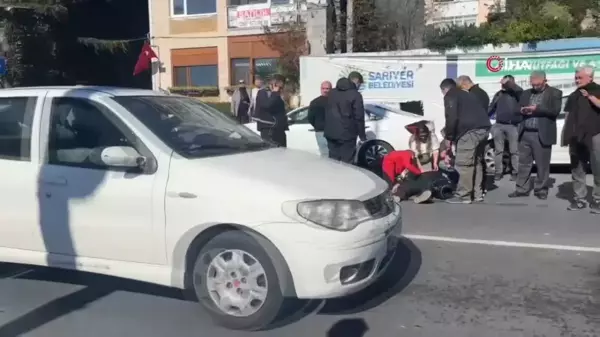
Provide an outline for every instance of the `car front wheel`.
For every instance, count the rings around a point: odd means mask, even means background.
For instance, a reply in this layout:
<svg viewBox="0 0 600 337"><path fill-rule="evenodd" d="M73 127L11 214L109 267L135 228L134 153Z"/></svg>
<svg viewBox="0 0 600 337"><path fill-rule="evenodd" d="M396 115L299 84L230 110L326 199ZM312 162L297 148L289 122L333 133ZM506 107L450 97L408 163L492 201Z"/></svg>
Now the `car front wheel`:
<svg viewBox="0 0 600 337"><path fill-rule="evenodd" d="M216 323L227 328L238 330L259 330L267 326L274 321L280 310L284 300L275 268L268 254L251 236L241 231L229 231L216 236L207 243L201 250L194 265L192 278L194 290L200 302L206 307Z"/></svg>

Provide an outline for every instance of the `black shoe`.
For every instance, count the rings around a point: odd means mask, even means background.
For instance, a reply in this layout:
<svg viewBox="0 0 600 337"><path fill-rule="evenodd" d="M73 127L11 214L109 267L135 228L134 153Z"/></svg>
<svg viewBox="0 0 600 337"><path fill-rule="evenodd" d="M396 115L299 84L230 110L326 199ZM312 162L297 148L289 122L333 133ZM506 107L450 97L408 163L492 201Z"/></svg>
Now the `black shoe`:
<svg viewBox="0 0 600 337"><path fill-rule="evenodd" d="M585 201L576 199L571 202L567 208L567 210L571 211L584 209L587 207L587 203Z"/></svg>
<svg viewBox="0 0 600 337"><path fill-rule="evenodd" d="M594 214L600 214L600 200L596 200L590 204L590 212Z"/></svg>
<svg viewBox="0 0 600 337"><path fill-rule="evenodd" d="M470 198L466 197L455 196L453 197L445 200L445 202L453 204L471 204L472 202L472 200Z"/></svg>
<svg viewBox="0 0 600 337"><path fill-rule="evenodd" d="M546 200L548 197L548 193L546 192L537 192L539 193L534 193L534 194L538 199L542 200Z"/></svg>
<svg viewBox="0 0 600 337"><path fill-rule="evenodd" d="M515 181L517 180L517 176L516 174L512 174L510 178L510 181Z"/></svg>
<svg viewBox="0 0 600 337"><path fill-rule="evenodd" d="M529 195L529 193L523 192L519 192L515 191L511 193L507 196L510 198L528 197Z"/></svg>

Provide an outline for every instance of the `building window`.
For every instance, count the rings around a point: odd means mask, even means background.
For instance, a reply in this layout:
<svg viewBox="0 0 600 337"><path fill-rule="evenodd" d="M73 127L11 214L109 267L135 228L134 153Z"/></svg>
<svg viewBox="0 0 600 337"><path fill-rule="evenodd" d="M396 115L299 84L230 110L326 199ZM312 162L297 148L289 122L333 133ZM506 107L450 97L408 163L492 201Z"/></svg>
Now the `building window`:
<svg viewBox="0 0 600 337"><path fill-rule="evenodd" d="M477 25L477 15L463 15L465 16L443 17L434 20L433 25L437 28L445 28L454 25L460 25L458 26L467 25Z"/></svg>
<svg viewBox="0 0 600 337"><path fill-rule="evenodd" d="M272 75L277 73L278 59L276 58L255 58L253 64L254 62L254 75L266 79Z"/></svg>
<svg viewBox="0 0 600 337"><path fill-rule="evenodd" d="M174 86L178 87L218 87L218 65L201 65L199 66L185 66L173 67Z"/></svg>
<svg viewBox="0 0 600 337"><path fill-rule="evenodd" d="M237 6L244 5L259 4L263 4L268 2L268 0L228 0L228 6Z"/></svg>
<svg viewBox="0 0 600 337"><path fill-rule="evenodd" d="M172 0L172 12L174 16L196 15L211 14L216 14L216 3L218 0Z"/></svg>
<svg viewBox="0 0 600 337"><path fill-rule="evenodd" d="M244 80L248 85L250 82L251 71L250 66L250 58L237 58L235 59L231 59L231 84L233 85L238 84L240 80Z"/></svg>

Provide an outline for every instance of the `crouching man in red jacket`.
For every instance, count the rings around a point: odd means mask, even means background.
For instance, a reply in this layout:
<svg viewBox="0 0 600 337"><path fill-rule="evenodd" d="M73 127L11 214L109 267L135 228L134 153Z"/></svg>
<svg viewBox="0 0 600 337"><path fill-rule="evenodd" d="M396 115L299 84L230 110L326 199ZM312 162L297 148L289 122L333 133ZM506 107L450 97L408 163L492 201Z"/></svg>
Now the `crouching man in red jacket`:
<svg viewBox="0 0 600 337"><path fill-rule="evenodd" d="M402 200L409 200L412 196L414 203L424 203L432 199L433 194L430 188L430 184L427 180L419 179L421 172L416 163L415 152L408 150L403 150L399 151L393 151L384 157L382 163L382 168L384 175L393 188L391 192Z"/></svg>

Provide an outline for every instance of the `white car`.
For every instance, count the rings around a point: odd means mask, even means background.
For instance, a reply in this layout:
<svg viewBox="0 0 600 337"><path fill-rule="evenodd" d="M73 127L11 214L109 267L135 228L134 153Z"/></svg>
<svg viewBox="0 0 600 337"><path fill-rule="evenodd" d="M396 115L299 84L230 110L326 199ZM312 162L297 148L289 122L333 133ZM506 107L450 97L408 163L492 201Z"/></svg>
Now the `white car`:
<svg viewBox="0 0 600 337"><path fill-rule="evenodd" d="M363 144L357 152L357 162L363 166L368 165L375 160L394 150L408 149L410 134L404 126L425 119L423 116L400 110L395 109L381 104L371 104L367 103L365 106L365 117L366 133L368 141ZM289 131L287 134L287 142L288 148L300 150L314 154L319 154L319 150L316 141L313 127L308 120L308 107L304 106L293 110L288 113ZM247 126L251 129L257 132L255 123L248 123Z"/></svg>
<svg viewBox="0 0 600 337"><path fill-rule="evenodd" d="M74 86L0 89L0 174L3 178L0 200L0 261L80 270L149 282L191 291L220 324L234 329L257 329L269 324L277 315L285 297L312 298L331 298L359 291L374 281L386 267L396 249L393 233L401 227L401 209L390 197L387 184L370 172L293 150L273 148L250 130L195 99L146 90Z"/></svg>

